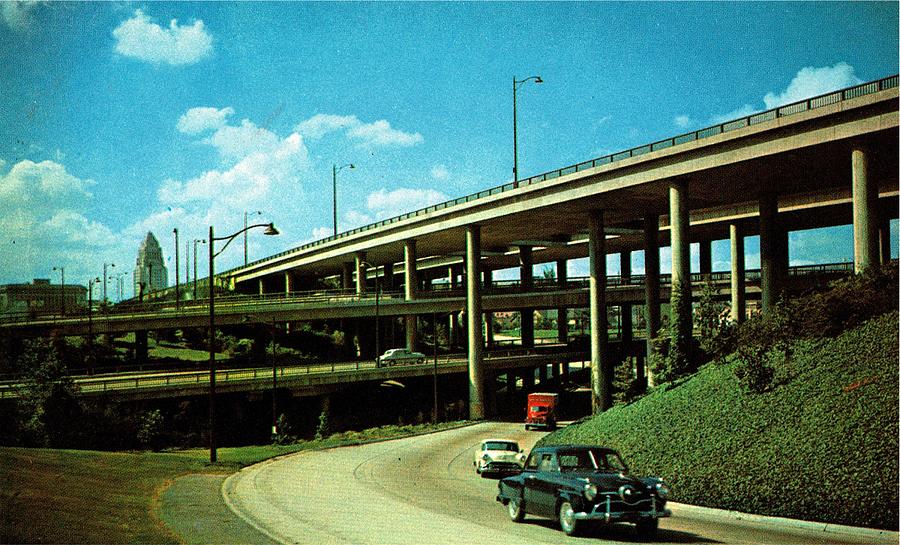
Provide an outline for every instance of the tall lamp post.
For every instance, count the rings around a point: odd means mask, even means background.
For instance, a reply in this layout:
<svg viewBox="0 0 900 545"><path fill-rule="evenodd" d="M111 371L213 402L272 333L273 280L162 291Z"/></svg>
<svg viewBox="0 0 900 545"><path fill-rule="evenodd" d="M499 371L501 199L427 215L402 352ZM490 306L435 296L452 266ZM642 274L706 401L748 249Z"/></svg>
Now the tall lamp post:
<svg viewBox="0 0 900 545"><path fill-rule="evenodd" d="M333 235L336 236L338 232L337 229L337 203L336 205L337 196L336 183L337 173L344 169L344 168L355 169L355 166L351 163L349 163L339 167L335 164L333 164Z"/></svg>
<svg viewBox="0 0 900 545"><path fill-rule="evenodd" d="M65 286L64 267L53 267L53 271L59 270L61 273L61 315L65 316Z"/></svg>
<svg viewBox="0 0 900 545"><path fill-rule="evenodd" d="M193 239L193 256L194 260L193 267L193 297L195 301L198 295L197 292L197 243L205 244L207 240L201 239Z"/></svg>
<svg viewBox="0 0 900 545"><path fill-rule="evenodd" d="M378 365L378 359L381 355L380 350L380 331L381 327L380 320L379 302L380 294L380 283L377 268L364 261L361 264L367 268L372 268L375 273L375 354L376 368Z"/></svg>
<svg viewBox="0 0 900 545"><path fill-rule="evenodd" d="M175 289L175 300L176 310L178 310L180 305L179 276L179 244L178 229L174 227L173 231L175 242L175 278L176 282Z"/></svg>
<svg viewBox="0 0 900 545"><path fill-rule="evenodd" d="M103 263L103 300L102 300L104 307L107 302L107 266L114 268L116 264L112 263Z"/></svg>
<svg viewBox="0 0 900 545"><path fill-rule="evenodd" d="M93 344L92 313L93 315L93 285L100 282L100 278L96 277L89 280L88 285L88 331L88 344Z"/></svg>
<svg viewBox="0 0 900 545"><path fill-rule="evenodd" d="M543 81L539 75L531 76L522 80L517 80L515 76L513 78L513 129L514 161L513 172L515 185L517 186L519 178L518 174L517 153L517 109L516 94L519 87L520 87L529 81L533 81L537 84L543 83Z"/></svg>
<svg viewBox="0 0 900 545"><path fill-rule="evenodd" d="M208 246L209 252L209 365L210 372L209 379L209 437L210 463L215 464L217 459L215 432L215 392L216 384L215 343L215 324L214 301L215 285L214 258L223 252L232 241L238 236L253 228L265 227L264 235L278 235L279 231L275 228L273 223L261 223L248 226L233 234L222 237L215 237L213 226L209 226ZM218 252L214 251L215 241L225 241L224 245Z"/></svg>
<svg viewBox="0 0 900 545"><path fill-rule="evenodd" d="M243 239L244 261L245 267L248 263L248 238L247 234L248 224L248 214L251 214L246 211L244 213L244 230ZM262 215L262 211L256 211L251 213L253 214Z"/></svg>

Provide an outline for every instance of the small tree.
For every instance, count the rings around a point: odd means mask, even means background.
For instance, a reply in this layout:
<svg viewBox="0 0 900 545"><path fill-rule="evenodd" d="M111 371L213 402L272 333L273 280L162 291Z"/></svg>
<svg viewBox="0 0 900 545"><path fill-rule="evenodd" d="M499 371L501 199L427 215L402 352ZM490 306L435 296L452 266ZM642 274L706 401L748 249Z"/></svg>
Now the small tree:
<svg viewBox="0 0 900 545"><path fill-rule="evenodd" d="M318 425L317 424L315 439L320 440L324 439L331 435L330 424L330 411L329 404L325 404L319 416Z"/></svg>
<svg viewBox="0 0 900 545"><path fill-rule="evenodd" d="M79 415L84 411L76 396L76 388L59 354L48 341L41 339L25 341L25 348L18 360L18 368L22 374L23 387L20 391L19 408L22 419L23 443L27 446L72 447L77 446Z"/></svg>
<svg viewBox="0 0 900 545"><path fill-rule="evenodd" d="M155 409L147 412L140 416L137 433L137 439L144 448L149 448L155 451L160 448L161 441L164 428L164 421L163 416L160 410Z"/></svg>

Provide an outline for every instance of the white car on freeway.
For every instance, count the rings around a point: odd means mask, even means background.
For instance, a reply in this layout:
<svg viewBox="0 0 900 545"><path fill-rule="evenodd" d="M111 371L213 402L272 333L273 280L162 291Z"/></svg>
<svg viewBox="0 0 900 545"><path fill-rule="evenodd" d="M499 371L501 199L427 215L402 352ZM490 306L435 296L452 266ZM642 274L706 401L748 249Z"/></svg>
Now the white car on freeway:
<svg viewBox="0 0 900 545"><path fill-rule="evenodd" d="M483 477L489 474L505 475L521 473L526 456L516 441L504 439L487 439L481 441L475 452L474 461L475 471Z"/></svg>
<svg viewBox="0 0 900 545"><path fill-rule="evenodd" d="M425 355L419 352L415 352L405 348L396 348L388 350L376 360L376 367L396 365L411 364L422 364L425 360Z"/></svg>

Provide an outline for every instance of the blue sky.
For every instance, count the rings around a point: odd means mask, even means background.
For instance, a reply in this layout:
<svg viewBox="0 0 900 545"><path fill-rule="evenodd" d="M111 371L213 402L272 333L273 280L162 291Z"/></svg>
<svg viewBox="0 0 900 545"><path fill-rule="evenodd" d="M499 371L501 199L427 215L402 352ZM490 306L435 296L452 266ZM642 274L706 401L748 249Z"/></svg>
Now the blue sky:
<svg viewBox="0 0 900 545"><path fill-rule="evenodd" d="M756 3L84 3L0 2L0 284L59 277L51 268L64 265L68 282L82 283L102 273L102 263L116 263L118 272L133 270L139 244L149 230L159 238L174 277L172 228L180 229L183 274L184 240L205 237L210 222L221 235L240 229L245 211L260 211L282 231L282 237L250 236L250 258L258 258L331 234L331 166L353 162L357 168L339 173L339 226L341 230L504 183L512 177L511 79L541 74L543 85L525 84L518 93L520 175L525 177L833 89L898 72L898 3ZM846 228L791 235L792 263L852 260ZM216 260L219 271L242 263L244 254L237 242ZM714 262L727 264L727 244L714 245ZM752 241L748 242L748 267L759 261Z"/></svg>

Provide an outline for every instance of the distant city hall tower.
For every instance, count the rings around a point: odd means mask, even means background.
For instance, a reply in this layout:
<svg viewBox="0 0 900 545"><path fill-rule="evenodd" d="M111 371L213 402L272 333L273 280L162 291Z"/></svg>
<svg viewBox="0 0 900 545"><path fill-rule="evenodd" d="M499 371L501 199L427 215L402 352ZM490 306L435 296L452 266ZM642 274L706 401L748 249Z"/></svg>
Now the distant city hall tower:
<svg viewBox="0 0 900 545"><path fill-rule="evenodd" d="M151 231L147 235L140 247L133 276L134 280L134 296L138 297L141 293L145 294L168 286L168 274L163 259L162 250L158 241Z"/></svg>

